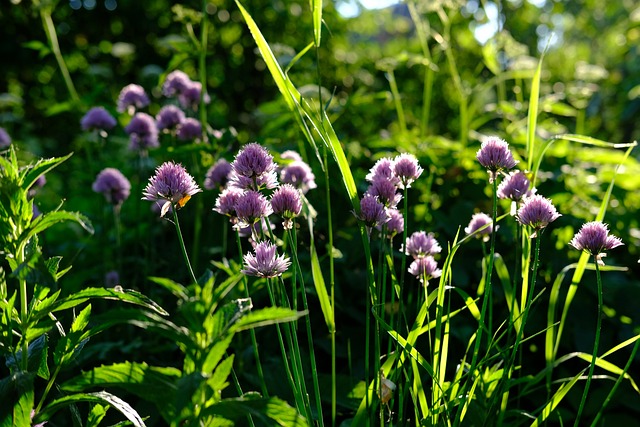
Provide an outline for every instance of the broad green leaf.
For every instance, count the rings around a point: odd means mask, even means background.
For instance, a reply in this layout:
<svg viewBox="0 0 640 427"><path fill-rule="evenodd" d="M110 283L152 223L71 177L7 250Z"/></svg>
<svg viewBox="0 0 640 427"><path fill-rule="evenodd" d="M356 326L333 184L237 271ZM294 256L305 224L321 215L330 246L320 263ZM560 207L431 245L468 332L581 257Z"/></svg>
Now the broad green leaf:
<svg viewBox="0 0 640 427"><path fill-rule="evenodd" d="M157 277L149 277L148 279L152 282L163 287L171 292L175 296L185 301L188 297L187 292L187 288L180 284L172 280L167 278Z"/></svg>
<svg viewBox="0 0 640 427"><path fill-rule="evenodd" d="M267 398L262 398L253 394L246 394L238 398L225 399L220 402L203 409L201 413L202 416L218 416L223 418L240 422L244 421L246 416L250 415L255 419L260 421L262 425L268 426L297 427L303 427L309 425L308 421L286 402L275 397Z"/></svg>
<svg viewBox="0 0 640 427"><path fill-rule="evenodd" d="M59 211L50 211L39 216L32 222L30 227L25 231L21 237L22 241L27 241L37 234L60 222L70 221L78 223L83 228L90 233L93 234L94 230L90 220L85 216L77 212Z"/></svg>
<svg viewBox="0 0 640 427"><path fill-rule="evenodd" d="M76 403L85 402L97 403L105 405L109 405L120 412L136 427L146 427L138 412L126 402L118 397L105 391L74 394L57 399L51 402L43 408L41 412L35 416L33 422L37 423L49 418L59 410L70 405L75 405Z"/></svg>
<svg viewBox="0 0 640 427"><path fill-rule="evenodd" d="M0 426L4 427L23 426L31 426L31 411L34 405L34 375L28 372L18 371L0 381Z"/></svg>
<svg viewBox="0 0 640 427"><path fill-rule="evenodd" d="M224 360L218 365L210 379L206 382L219 397L221 392L229 385L228 378L233 368L234 356L235 355L231 355Z"/></svg>
<svg viewBox="0 0 640 427"><path fill-rule="evenodd" d="M211 348L201 368L203 373L210 375L225 355L233 337L234 333L230 333L222 339L219 339Z"/></svg>
<svg viewBox="0 0 640 427"><path fill-rule="evenodd" d="M27 354L28 362L28 372L32 373L36 373L44 379L49 379L49 372L47 364L48 344L48 338L46 335L42 335L29 343ZM12 371L19 371L22 360L22 349L16 352L15 358L11 353L6 356L6 366Z"/></svg>
<svg viewBox="0 0 640 427"><path fill-rule="evenodd" d="M91 409L88 415L87 420L85 427L97 427L106 415L109 408L109 406L99 404L95 404Z"/></svg>
<svg viewBox="0 0 640 427"><path fill-rule="evenodd" d="M40 159L34 164L26 168L21 181L21 188L25 191L31 188L39 176L45 174L57 166L71 157L74 153L71 153L63 157L44 159Z"/></svg>

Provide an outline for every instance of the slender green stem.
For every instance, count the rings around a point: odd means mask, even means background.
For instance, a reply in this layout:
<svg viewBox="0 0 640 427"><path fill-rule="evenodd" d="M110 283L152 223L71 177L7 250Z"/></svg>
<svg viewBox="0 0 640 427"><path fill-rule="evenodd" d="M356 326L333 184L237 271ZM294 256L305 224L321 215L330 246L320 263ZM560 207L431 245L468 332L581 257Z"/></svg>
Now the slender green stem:
<svg viewBox="0 0 640 427"><path fill-rule="evenodd" d="M601 330L603 301L601 275L600 276L599 260L596 254L594 256L597 285L597 292L598 302L596 324L596 332L592 358L585 386L576 418L574 423L574 427L578 426L585 406L587 397L596 363L599 345Z"/></svg>
<svg viewBox="0 0 640 427"><path fill-rule="evenodd" d="M208 122L207 117L206 103L207 85L207 78L206 61L208 41L208 27L209 23L207 9L208 0L202 0L202 11L201 32L199 58L199 78L201 85L201 94L199 107L200 119L202 130L202 142L204 143L208 142L207 131Z"/></svg>
<svg viewBox="0 0 640 427"><path fill-rule="evenodd" d="M51 16L51 12L45 7L40 8L40 15L43 23L43 27L47 36L51 49L56 59L59 68L72 101L77 104L80 100L61 52L54 24Z"/></svg>
<svg viewBox="0 0 640 427"><path fill-rule="evenodd" d="M177 212L177 206L172 206L172 210L174 222L178 236L180 246L184 259L189 271L192 280L194 284L197 283L197 280L190 263L180 228Z"/></svg>
<svg viewBox="0 0 640 427"><path fill-rule="evenodd" d="M387 77L389 81L391 91L393 96L395 108L397 113L400 129L403 134L407 132L406 120L402 104L400 95L395 77L394 70L390 68L387 71Z"/></svg>
<svg viewBox="0 0 640 427"><path fill-rule="evenodd" d="M250 328L250 333L254 354L258 376L261 381L261 388L262 392L265 397L269 397L267 385L264 376L259 354L259 350L255 330ZM243 262L243 257L241 241L239 231L236 231L236 239L240 261L241 266ZM250 294L248 286L248 281L246 275L243 275L243 286L245 290L245 296L250 299Z"/></svg>
<svg viewBox="0 0 640 427"><path fill-rule="evenodd" d="M400 282L399 307L398 325L397 327L400 332L400 323L402 317L405 321L405 328L408 334L408 323L404 314L404 286L406 271L407 256L403 253L401 260ZM404 249L406 244L408 233L408 189L405 185L403 199L403 235L401 243Z"/></svg>

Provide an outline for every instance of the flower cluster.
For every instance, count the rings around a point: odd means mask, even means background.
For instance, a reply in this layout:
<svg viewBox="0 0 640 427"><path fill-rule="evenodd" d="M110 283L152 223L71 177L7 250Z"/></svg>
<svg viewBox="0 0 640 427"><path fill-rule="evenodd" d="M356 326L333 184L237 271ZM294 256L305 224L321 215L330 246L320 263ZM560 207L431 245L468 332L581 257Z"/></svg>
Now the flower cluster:
<svg viewBox="0 0 640 427"><path fill-rule="evenodd" d="M534 196L523 198L522 205L518 210L516 216L517 221L522 225L529 226L535 230L530 237L536 237L537 234L551 223L561 216L557 211L551 200L537 194L533 195Z"/></svg>
<svg viewBox="0 0 640 427"><path fill-rule="evenodd" d="M131 186L129 181L118 169L112 168L104 168L97 176L92 186L93 192L102 193L108 203L119 207L130 195Z"/></svg>
<svg viewBox="0 0 640 427"><path fill-rule="evenodd" d="M150 101L143 87L136 84L129 84L122 89L117 100L117 111L121 113L126 112L132 116L136 111L149 105Z"/></svg>
<svg viewBox="0 0 640 427"><path fill-rule="evenodd" d="M482 166L486 168L489 173L490 182L494 181L500 171L513 169L517 163L508 147L508 143L505 141L497 137L488 137L482 142L481 146L476 155L477 159Z"/></svg>
<svg viewBox="0 0 640 427"><path fill-rule="evenodd" d="M569 244L578 250L586 252L594 256L600 265L604 265L602 258L606 255L605 251L609 250L624 244L621 239L615 236L609 234L609 230L607 225L599 221L592 221L582 225L581 229L575 234Z"/></svg>
<svg viewBox="0 0 640 427"><path fill-rule="evenodd" d="M143 200L155 202L161 209L160 213L162 218L171 209L175 209L183 207L192 195L202 191L191 176L182 165L170 161L164 163L157 168L154 176L151 177L147 185L143 191Z"/></svg>
<svg viewBox="0 0 640 427"><path fill-rule="evenodd" d="M0 127L0 149L4 149L9 147L10 146L12 141L11 138L7 132L4 128Z"/></svg>
<svg viewBox="0 0 640 427"><path fill-rule="evenodd" d="M473 235L478 238L482 238L484 242L488 241L490 237L493 232L492 218L488 215L484 213L477 213L472 215L472 218L469 224L464 230L467 235ZM496 225L496 230L498 228Z"/></svg>
<svg viewBox="0 0 640 427"><path fill-rule="evenodd" d="M158 133L158 129L155 121L153 117L146 113L136 113L125 128L125 132L129 135L130 139L129 149L132 151L136 151L143 152L150 148L155 148L159 146Z"/></svg>
<svg viewBox="0 0 640 427"><path fill-rule="evenodd" d="M103 107L93 107L81 118L81 128L86 131L94 130L101 132L105 132L115 127L117 123L114 117Z"/></svg>
<svg viewBox="0 0 640 427"><path fill-rule="evenodd" d="M408 269L409 273L417 277L424 286L428 285L428 280L440 277L442 272L438 267L437 263L433 255L440 253L442 249L432 233L427 233L423 231L419 231L413 233L406 241L401 249L405 254L413 257L413 261Z"/></svg>
<svg viewBox="0 0 640 427"><path fill-rule="evenodd" d="M180 104L183 108L195 111L197 110L201 99L202 89L202 84L196 81L192 81L187 74L179 70L175 70L167 75L162 88L163 94L167 97L177 97ZM206 103L208 98L205 93L205 101Z"/></svg>
<svg viewBox="0 0 640 427"><path fill-rule="evenodd" d="M282 275L288 268L291 264L290 259L284 255L277 255L276 251L277 247L269 241L262 241L255 246L254 253L248 253L244 255L244 268L241 272L248 275L266 278L272 278Z"/></svg>

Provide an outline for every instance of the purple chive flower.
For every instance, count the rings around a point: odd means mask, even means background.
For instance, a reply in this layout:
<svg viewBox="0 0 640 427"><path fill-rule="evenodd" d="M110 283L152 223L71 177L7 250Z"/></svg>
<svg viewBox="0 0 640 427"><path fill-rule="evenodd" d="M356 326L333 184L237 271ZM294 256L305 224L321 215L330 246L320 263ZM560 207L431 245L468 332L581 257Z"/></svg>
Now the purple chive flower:
<svg viewBox="0 0 640 427"><path fill-rule="evenodd" d="M369 194L365 194L363 198L360 201L360 205L361 211L359 219L364 222L367 227L371 228L376 227L387 222L388 219L384 205L378 201L377 197L373 196Z"/></svg>
<svg viewBox="0 0 640 427"><path fill-rule="evenodd" d="M149 104L149 99L145 91L141 86L134 84L129 84L123 88L119 94L117 105L117 111L121 113L126 111L130 114L132 114L138 109L143 108Z"/></svg>
<svg viewBox="0 0 640 427"><path fill-rule="evenodd" d="M103 107L93 107L81 118L81 128L86 131L93 130L105 131L111 129L116 126L117 123L114 117Z"/></svg>
<svg viewBox="0 0 640 427"><path fill-rule="evenodd" d="M481 146L476 155L477 159L481 165L489 171L490 175L490 181L493 182L498 171L512 169L517 163L508 147L508 143L505 141L497 137L489 137L482 142Z"/></svg>
<svg viewBox="0 0 640 427"><path fill-rule="evenodd" d="M10 146L12 141L11 138L7 132L4 128L0 127L0 149L4 149L9 147Z"/></svg>
<svg viewBox="0 0 640 427"><path fill-rule="evenodd" d="M130 195L131 186L129 181L118 169L112 168L104 168L97 176L92 186L94 192L103 194L107 202L116 206L121 205Z"/></svg>
<svg viewBox="0 0 640 427"><path fill-rule="evenodd" d="M230 178L231 185L241 188L258 190L264 186L268 189L277 187L277 182L276 165L273 160L273 158L266 149L257 143L251 143L244 146L236 156L232 164L233 171Z"/></svg>
<svg viewBox="0 0 640 427"><path fill-rule="evenodd" d="M624 244L620 238L609 234L609 230L607 225L599 221L592 221L582 225L581 229L577 232L569 243L573 247L581 251L585 251L590 254L595 256L599 265L604 265L602 258L607 255L604 252Z"/></svg>
<svg viewBox="0 0 640 427"><path fill-rule="evenodd" d="M159 147L158 134L158 130L153 117L145 113L136 113L125 128L125 132L130 136L130 142L129 149L135 151L142 151L151 148Z"/></svg>
<svg viewBox="0 0 640 427"><path fill-rule="evenodd" d="M300 154L295 151L291 150L285 150L280 156L280 158L284 160L299 161L303 161L302 156L301 158Z"/></svg>
<svg viewBox="0 0 640 427"><path fill-rule="evenodd" d="M236 216L235 207L239 197L244 194L244 190L239 189L234 187L228 187L220 194L216 200L213 210L223 215L228 216L232 218L232 222L234 222Z"/></svg>
<svg viewBox="0 0 640 427"><path fill-rule="evenodd" d="M517 220L520 224L532 227L535 230L531 237L535 237L538 231L544 229L548 224L552 222L560 216L550 199L545 198L540 195L535 195L523 199L523 204L517 212L516 217Z"/></svg>
<svg viewBox="0 0 640 427"><path fill-rule="evenodd" d="M422 174L423 170L419 165L417 158L411 154L401 154L395 158L393 164L394 164L393 168L395 175L399 178L400 182L399 184L400 188L410 188L411 184Z"/></svg>
<svg viewBox="0 0 640 427"><path fill-rule="evenodd" d="M114 270L111 270L106 273L104 278L105 286L109 287L113 287L119 284L120 280L118 272Z"/></svg>
<svg viewBox="0 0 640 427"><path fill-rule="evenodd" d="M167 97L171 97L181 93L188 85L191 81L187 74L179 70L175 70L168 74L164 82L162 89L163 94Z"/></svg>
<svg viewBox="0 0 640 427"><path fill-rule="evenodd" d="M193 195L201 191L193 178L182 165L169 161L157 167L155 175L150 178L149 182L143 191L143 200L155 202L159 207L162 203L160 215L162 217L173 207L182 208Z"/></svg>
<svg viewBox="0 0 640 427"><path fill-rule="evenodd" d="M232 169L231 164L227 160L222 158L209 168L205 175L204 188L210 190L217 188L221 188L225 186L229 179L229 175Z"/></svg>
<svg viewBox="0 0 640 427"><path fill-rule="evenodd" d="M316 188L315 176L308 164L301 160L295 160L284 167L280 173L280 180L284 183L288 183L301 190L305 195L308 190Z"/></svg>
<svg viewBox="0 0 640 427"><path fill-rule="evenodd" d="M183 108L188 108L192 110L197 110L201 99L202 87L202 83L195 81L189 81L186 86L178 95L178 99Z"/></svg>
<svg viewBox="0 0 640 427"><path fill-rule="evenodd" d="M271 224L267 225L267 221L263 218L261 220L249 227L238 227L238 234L243 238L248 238L254 248L255 248L255 241L252 236L257 236L266 235L269 231L275 229L275 225Z"/></svg>
<svg viewBox="0 0 640 427"><path fill-rule="evenodd" d="M387 209L386 211L388 219L387 223L386 221L387 236L390 240L398 234L401 234L404 230L404 219L402 213L396 209ZM382 227L381 225L377 227L380 231Z"/></svg>
<svg viewBox="0 0 640 427"><path fill-rule="evenodd" d="M427 233L423 231L413 232L411 236L406 239L406 244L401 249L406 255L410 255L414 258L420 258L442 252L441 251L441 247L432 233Z"/></svg>
<svg viewBox="0 0 640 427"><path fill-rule="evenodd" d="M180 125L177 130L177 135L178 139L183 140L196 140L202 138L202 128L201 124L198 120L191 118L186 118Z"/></svg>
<svg viewBox="0 0 640 427"><path fill-rule="evenodd" d="M372 182L377 179L385 179L390 181L395 184L399 182L399 178L395 176L394 169L394 163L392 159L388 158L383 158L378 160L370 170L370 172L366 175L365 179L370 182Z"/></svg>
<svg viewBox="0 0 640 427"><path fill-rule="evenodd" d="M402 194L396 193L397 187L392 181L382 178L375 178L372 182L365 194L368 194L377 198L386 208L396 208L397 205L402 198Z"/></svg>
<svg viewBox="0 0 640 427"><path fill-rule="evenodd" d="M429 255L429 256L422 257L414 259L410 266L408 270L410 274L418 278L423 285L426 286L428 285L428 280L433 278L437 278L441 276L442 271L438 267L437 263L433 257Z"/></svg>
<svg viewBox="0 0 640 427"><path fill-rule="evenodd" d="M276 277L282 275L288 268L291 264L290 259L284 255L277 256L276 251L276 246L267 241L262 241L257 244L255 248L255 253L247 253L244 257L245 268L241 272L247 275L268 278Z"/></svg>
<svg viewBox="0 0 640 427"><path fill-rule="evenodd" d="M519 171L509 173L502 181L499 185L497 191L497 197L503 199L509 199L516 202L521 200L525 197L529 197L535 193L535 189L530 189L530 181L524 173Z"/></svg>
<svg viewBox="0 0 640 427"><path fill-rule="evenodd" d="M469 224L464 230L467 235L470 235L475 233L475 237L484 239L482 241L488 241L490 236L493 231L492 218L488 215L484 213L476 213L472 215L472 218Z"/></svg>
<svg viewBox="0 0 640 427"><path fill-rule="evenodd" d="M176 129L185 119L185 115L183 111L177 107L173 105L167 105L162 107L156 116L156 122L158 130L162 130L169 131Z"/></svg>
<svg viewBox="0 0 640 427"><path fill-rule="evenodd" d="M292 219L296 217L300 214L302 208L302 204L299 190L290 184L284 184L275 190L271 197L271 205L274 213L284 218L283 225L284 229L291 229L293 224Z"/></svg>
<svg viewBox="0 0 640 427"><path fill-rule="evenodd" d="M253 225L261 219L268 216L274 212L271 205L264 195L256 191L251 190L245 192L239 196L235 204L235 209L238 220L237 228L245 227Z"/></svg>

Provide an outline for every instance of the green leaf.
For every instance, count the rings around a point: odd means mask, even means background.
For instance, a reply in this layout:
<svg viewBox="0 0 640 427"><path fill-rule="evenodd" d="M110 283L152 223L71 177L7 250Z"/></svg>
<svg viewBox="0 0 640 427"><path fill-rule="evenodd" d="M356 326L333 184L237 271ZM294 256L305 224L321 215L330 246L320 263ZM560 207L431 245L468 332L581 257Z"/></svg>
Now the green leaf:
<svg viewBox="0 0 640 427"><path fill-rule="evenodd" d="M187 291L186 287L172 280L167 278L157 277L149 277L148 279L152 282L163 287L171 292L175 296L180 299L184 300L188 298Z"/></svg>
<svg viewBox="0 0 640 427"><path fill-rule="evenodd" d="M102 404L111 406L120 412L136 427L145 427L143 420L134 408L132 408L129 404L118 397L110 393L103 391L98 392L74 394L57 399L51 402L38 414L34 418L33 422L37 423L50 418L55 413L62 408L82 402L89 402Z"/></svg>
<svg viewBox="0 0 640 427"><path fill-rule="evenodd" d="M324 316L325 322L330 332L335 330L334 312L332 308L330 299L323 276L322 271L316 249L314 243L310 248L312 275L315 288L320 304L322 312Z"/></svg>
<svg viewBox="0 0 640 427"><path fill-rule="evenodd" d="M77 212L59 211L50 211L39 216L34 220L33 220L29 228L22 233L24 234L20 237L22 241L27 241L37 234L45 230L58 223L68 221L76 222L83 228L90 233L93 234L94 230L90 220L85 216Z"/></svg>
<svg viewBox="0 0 640 427"><path fill-rule="evenodd" d="M269 398L262 398L255 394L248 394L248 393L239 398L225 399L220 402L203 409L201 416L219 416L229 420L240 421L244 421L246 416L250 415L255 419L267 426L298 427L309 426L307 420L303 417L292 407L286 402L275 397Z"/></svg>
<svg viewBox="0 0 640 427"><path fill-rule="evenodd" d="M230 333L225 337L217 341L211 348L202 366L202 372L208 375L212 373L222 358L225 354L230 344L234 334Z"/></svg>
<svg viewBox="0 0 640 427"><path fill-rule="evenodd" d="M566 395L577 382L585 372L587 370L583 370L576 375L569 381L561 385L548 402L544 408L541 413L537 418L531 425L531 427L536 427L542 424L549 416Z"/></svg>
<svg viewBox="0 0 640 427"><path fill-rule="evenodd" d="M235 355L231 355L219 364L211 378L207 382L207 383L218 397L217 400L220 400L221 396L221 392L229 385L228 378L233 368L234 356Z"/></svg>
<svg viewBox="0 0 640 427"><path fill-rule="evenodd" d="M534 152L538 111L540 88L540 82L544 52L543 52L538 63L532 82L531 93L530 92L527 125L527 170L532 170L534 159Z"/></svg>
<svg viewBox="0 0 640 427"><path fill-rule="evenodd" d="M28 372L32 373L36 373L44 379L49 379L49 372L47 364L48 343L48 339L46 335L41 335L41 336L29 343L27 356L28 360ZM11 371L15 372L20 369L20 363L22 359L22 349L16 352L15 357L11 354L6 355L6 365Z"/></svg>
<svg viewBox="0 0 640 427"><path fill-rule="evenodd" d="M0 380L0 420L0 426L4 427L19 426L31 426L31 411L34 405L34 375L29 372L20 371L14 373L10 376Z"/></svg>
<svg viewBox="0 0 640 427"><path fill-rule="evenodd" d="M321 43L322 19L322 0L310 0L311 4L311 7L313 14L314 43L317 49L319 48Z"/></svg>
<svg viewBox="0 0 640 427"><path fill-rule="evenodd" d="M88 415L87 420L85 427L97 427L106 415L106 414L110 406L104 406L100 404L95 404L91 409Z"/></svg>
<svg viewBox="0 0 640 427"><path fill-rule="evenodd" d="M28 191L35 182L41 175L45 174L57 166L71 157L73 153L66 155L67 156L39 160L34 164L27 167L22 174L21 187L24 191Z"/></svg>
<svg viewBox="0 0 640 427"><path fill-rule="evenodd" d="M238 331L246 330L278 323L289 322L294 321L308 314L308 311L297 311L281 307L268 307L263 309L255 310L245 315L234 324L234 329Z"/></svg>
<svg viewBox="0 0 640 427"><path fill-rule="evenodd" d="M144 307L164 316L169 314L155 302L138 291L122 288L117 286L111 289L103 288L87 288L64 298L37 307L32 316L32 322L35 322L51 313L74 307L92 299L98 299L115 300L138 305Z"/></svg>

